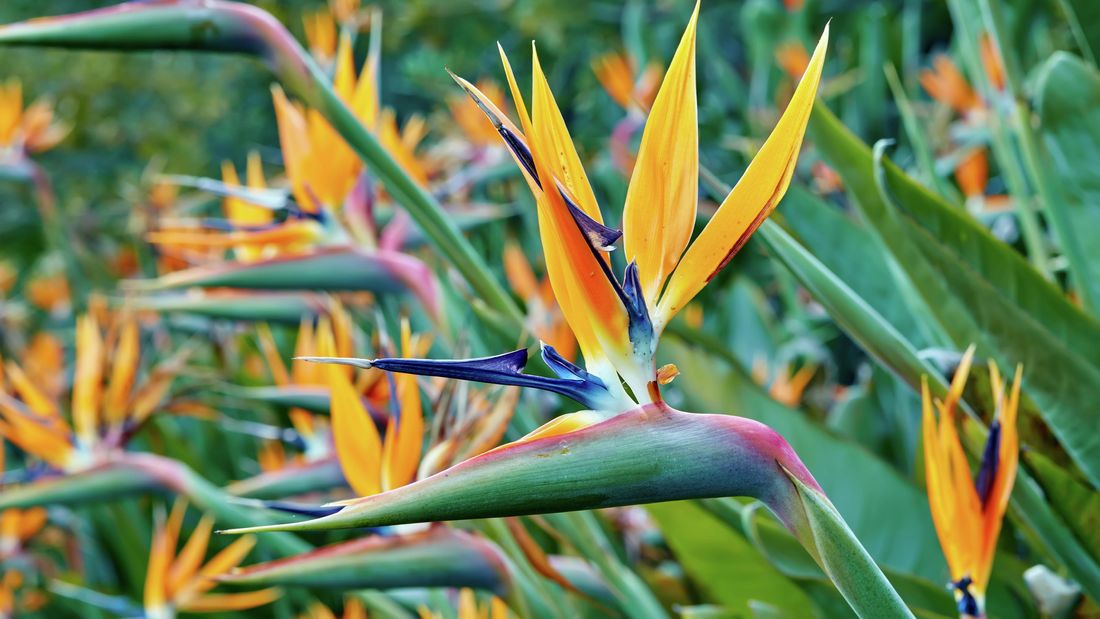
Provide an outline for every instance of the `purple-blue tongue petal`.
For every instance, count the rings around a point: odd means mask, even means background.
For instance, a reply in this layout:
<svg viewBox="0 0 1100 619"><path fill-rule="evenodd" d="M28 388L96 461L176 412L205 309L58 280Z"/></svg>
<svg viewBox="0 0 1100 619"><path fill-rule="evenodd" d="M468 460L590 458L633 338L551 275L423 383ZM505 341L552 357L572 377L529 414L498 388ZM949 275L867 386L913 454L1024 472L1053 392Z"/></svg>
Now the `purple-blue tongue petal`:
<svg viewBox="0 0 1100 619"><path fill-rule="evenodd" d="M523 374L528 355L526 348L490 357L461 360L438 360L403 358L362 359L331 357L302 357L308 361L341 364L364 368L375 368L391 372L440 377L494 384L533 388L561 394L591 408L599 408L610 396L603 382L580 368L566 361L555 352L547 363L559 377L554 378Z"/></svg>

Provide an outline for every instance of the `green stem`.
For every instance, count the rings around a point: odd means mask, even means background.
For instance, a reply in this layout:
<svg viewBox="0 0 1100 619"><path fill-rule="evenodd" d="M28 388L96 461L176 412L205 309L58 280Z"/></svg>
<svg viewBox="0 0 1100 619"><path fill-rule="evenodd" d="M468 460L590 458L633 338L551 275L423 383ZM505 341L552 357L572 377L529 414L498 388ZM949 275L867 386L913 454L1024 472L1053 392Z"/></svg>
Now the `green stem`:
<svg viewBox="0 0 1100 619"><path fill-rule="evenodd" d="M1004 123L996 109L987 115L991 138L991 145L1009 190L1014 198L1015 205L1029 259L1038 271L1047 279L1054 279L1044 242L1038 216L1032 204L1033 198L1028 186L1026 174L1005 129ZM954 26L959 30L961 43L959 47L971 78L978 86L984 101L996 101L997 94L984 70L977 47L979 39L978 33L971 27L970 13L963 5L961 0L947 0ZM1006 81L1009 72L1006 61Z"/></svg>
<svg viewBox="0 0 1100 619"><path fill-rule="evenodd" d="M937 191L940 195L953 202L958 203L960 199L959 193L936 172L933 154L927 142L924 138L924 133L917 120L903 85L893 64L886 64L884 69L888 85L892 93L913 153L922 172L930 186Z"/></svg>
<svg viewBox="0 0 1100 619"><path fill-rule="evenodd" d="M1056 0L1059 7L1065 15L1073 37L1082 55L1091 63L1095 66L1097 64L1097 60L1090 45L1076 13L1069 1L1070 0Z"/></svg>
<svg viewBox="0 0 1100 619"><path fill-rule="evenodd" d="M1032 110L1022 90L1022 83L1015 58L1003 45L1002 24L996 8L987 0L979 0L984 24L1005 67L1005 88L1014 106L1013 125L1026 168L1053 229L1059 238L1060 246L1068 264L1071 282L1080 294L1085 306L1094 310L1100 306L1100 299L1095 299L1091 294L1091 287L1087 285L1088 260L1074 233L1074 226L1064 208L1060 208L1061 198L1058 192L1057 183L1044 163L1047 159L1040 145L1031 122Z"/></svg>

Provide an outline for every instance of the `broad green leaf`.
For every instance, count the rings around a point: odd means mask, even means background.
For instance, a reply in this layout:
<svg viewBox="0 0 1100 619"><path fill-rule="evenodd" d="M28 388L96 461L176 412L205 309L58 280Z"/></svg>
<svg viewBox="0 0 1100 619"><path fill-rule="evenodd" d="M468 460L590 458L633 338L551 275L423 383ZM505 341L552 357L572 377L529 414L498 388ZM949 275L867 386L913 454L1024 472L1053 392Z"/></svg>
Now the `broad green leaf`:
<svg viewBox="0 0 1100 619"><path fill-rule="evenodd" d="M701 506L728 526L740 531L775 568L799 584L812 598L827 617L852 616L841 595L831 585L826 575L791 534L783 529L760 509L761 505L755 502L744 505L734 499L713 499L699 502ZM956 612L955 602L949 592L937 583L907 573L884 569L884 573L910 608L919 615L931 612L949 616Z"/></svg>
<svg viewBox="0 0 1100 619"><path fill-rule="evenodd" d="M1024 364L1024 389L1038 405L1052 431L1095 486L1100 482L1100 433L1095 433L1094 404L1100 400L1100 347L1086 344L1100 341L1100 325L1068 302L1061 292L1032 269L1021 256L995 238L965 214L947 205L886 161L882 167L882 184L899 207L895 208L880 192L875 181L875 166L871 150L847 131L825 108L817 106L810 123L817 144L844 177L865 219L875 230L881 243L894 255L943 328L960 349L975 341L1004 367Z"/></svg>
<svg viewBox="0 0 1100 619"><path fill-rule="evenodd" d="M884 318L918 349L927 346L936 341L920 317L923 304L905 279L896 275L892 257L877 244L872 233L842 212L801 187L792 187L778 212L778 221L802 246ZM789 259L781 253L780 258L786 263ZM767 238L771 247L775 249L771 239Z"/></svg>
<svg viewBox="0 0 1100 619"><path fill-rule="evenodd" d="M1067 53L1057 52L1040 67L1036 87L1041 131L1049 157L1050 168L1056 173L1061 199L1052 204L1051 223L1057 234L1070 267L1073 285L1085 304L1095 314L1100 314L1100 243L1096 242L1094 231L1100 228L1100 170L1095 163L1100 160L1100 75L1094 67Z"/></svg>
<svg viewBox="0 0 1100 619"><path fill-rule="evenodd" d="M815 425L805 416L776 402L738 370L728 367L718 359L670 339L664 343L664 353L679 366L681 375L674 384L680 387L689 404L702 410L737 410L771 426L790 442L870 553L884 566L932 580L940 579L944 565L931 520L928 504L923 492L883 462L859 446L839 438ZM891 527L881 527L882 505L891 505Z"/></svg>
<svg viewBox="0 0 1100 619"><path fill-rule="evenodd" d="M1029 449L1022 454L1023 461L1033 473L1035 480L1041 488L1049 504L1068 524L1085 549L1095 558L1100 557L1100 494L1094 491L1041 453Z"/></svg>
<svg viewBox="0 0 1100 619"><path fill-rule="evenodd" d="M819 616L810 601L798 587L769 563L749 542L701 508L689 502L669 502L650 505L647 510L659 526L662 534L693 581L704 593L706 599L738 613L748 613L753 602L762 602L801 617Z"/></svg>

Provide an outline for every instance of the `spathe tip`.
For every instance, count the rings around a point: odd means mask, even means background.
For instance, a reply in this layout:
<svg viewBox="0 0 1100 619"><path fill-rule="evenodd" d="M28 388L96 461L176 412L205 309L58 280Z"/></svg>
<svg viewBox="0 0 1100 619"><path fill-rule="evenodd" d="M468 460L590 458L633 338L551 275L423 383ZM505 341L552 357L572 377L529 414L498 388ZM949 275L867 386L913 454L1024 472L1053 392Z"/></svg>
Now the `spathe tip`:
<svg viewBox="0 0 1100 619"><path fill-rule="evenodd" d="M297 361L304 361L314 363L321 363L343 365L356 367L364 369L370 369L374 367L373 360L353 358L312 356L301 356L292 358Z"/></svg>

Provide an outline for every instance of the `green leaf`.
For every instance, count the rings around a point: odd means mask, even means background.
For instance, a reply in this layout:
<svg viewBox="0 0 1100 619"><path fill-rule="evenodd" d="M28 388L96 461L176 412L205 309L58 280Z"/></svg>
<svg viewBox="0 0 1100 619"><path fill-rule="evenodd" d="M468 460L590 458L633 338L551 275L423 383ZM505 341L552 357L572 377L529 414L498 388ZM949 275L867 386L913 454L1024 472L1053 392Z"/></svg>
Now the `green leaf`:
<svg viewBox="0 0 1100 619"><path fill-rule="evenodd" d="M795 538L759 509L761 505L755 502L744 505L733 499L713 499L700 502L701 506L728 525L742 532L765 557L781 572L798 583L813 599L827 617L848 616L850 612L842 597L829 583L828 577L799 544ZM911 609L918 614L930 612L951 616L956 612L955 601L946 588L924 578L895 570L883 569L884 573Z"/></svg>
<svg viewBox="0 0 1100 619"><path fill-rule="evenodd" d="M165 313L176 313L228 320L280 322L297 325L303 316L320 314L326 311L326 301L320 295L296 292L284 293L252 291L191 291L191 293L137 297L128 303L135 310L148 310Z"/></svg>
<svg viewBox="0 0 1100 619"><path fill-rule="evenodd" d="M804 508L820 555L821 565L856 613L860 618L877 617L914 617L911 612L836 510L822 494L808 486L792 474L791 481L795 486Z"/></svg>
<svg viewBox="0 0 1100 619"><path fill-rule="evenodd" d="M1037 106L1040 119L1040 130L1048 153L1050 166L1056 174L1061 198L1050 205L1052 222L1071 270L1072 282L1085 304L1095 314L1100 312L1100 243L1096 242L1094 231L1100 228L1100 171L1095 163L1100 160L1100 75L1094 67L1067 53L1059 52L1051 56L1039 70L1036 87L1038 95Z"/></svg>
<svg viewBox="0 0 1100 619"><path fill-rule="evenodd" d="M1095 558L1100 557L1100 493L1093 491L1051 460L1037 451L1029 450L1023 452L1022 459L1031 471L1050 505L1070 527L1085 549Z"/></svg>
<svg viewBox="0 0 1100 619"><path fill-rule="evenodd" d="M1067 301L1060 291L1034 271L1020 255L999 241L967 215L949 206L886 161L881 168L881 184L898 205L895 209L876 187L875 162L870 149L844 128L824 107L816 106L810 123L817 144L840 172L866 220L876 232L882 245L890 250L945 331L960 348L975 341L1004 367L1024 364L1024 389L1034 399L1055 435L1094 485L1100 484L1100 434L1095 432L1094 406L1100 399L1100 347L1085 344L1100 341L1100 325Z"/></svg>
<svg viewBox="0 0 1100 619"><path fill-rule="evenodd" d="M800 617L818 616L812 603L798 587L777 570L749 542L701 508L689 502L668 502L649 506L647 510L659 525L662 534L690 577L705 594L705 598L739 614L748 613L753 601L764 602Z"/></svg>
<svg viewBox="0 0 1100 619"><path fill-rule="evenodd" d="M898 277L892 257L878 245L872 233L837 208L827 204L820 198L800 187L791 187L777 214L779 223L810 253L918 348L927 346L936 340L921 319L923 303L902 276ZM772 237L765 237L767 243L791 269L788 256L777 251Z"/></svg>
<svg viewBox="0 0 1100 619"><path fill-rule="evenodd" d="M689 404L703 410L738 410L768 425L783 435L791 444L872 555L885 566L933 581L941 579L944 567L924 493L886 464L860 446L837 437L812 423L806 416L774 401L739 370L730 368L715 358L670 339L664 343L663 350L680 367L681 375L674 384L680 387ZM882 508L885 504L891 506L891 527L882 527Z"/></svg>
<svg viewBox="0 0 1100 619"><path fill-rule="evenodd" d="M156 291L195 287L224 287L269 290L369 291L377 293L413 292L432 315L438 312L438 288L430 269L417 258L397 252L381 250L364 251L349 247L332 247L308 254L283 256L247 263L230 263L196 267L172 273L150 280L134 280L126 282L130 288L145 291Z"/></svg>
<svg viewBox="0 0 1100 619"><path fill-rule="evenodd" d="M339 589L383 589L407 587L467 587L490 591L500 595L507 594L511 586L511 567L500 549L488 541L454 528L438 526L424 532L394 536L369 536L316 549L303 554L271 562L248 566L222 578L226 582L254 586L289 586Z"/></svg>
<svg viewBox="0 0 1100 619"><path fill-rule="evenodd" d="M314 461L289 465L281 469L265 472L255 476L237 481L227 486L225 490L233 495L248 498L273 500L334 489L347 487L347 482L335 456Z"/></svg>

